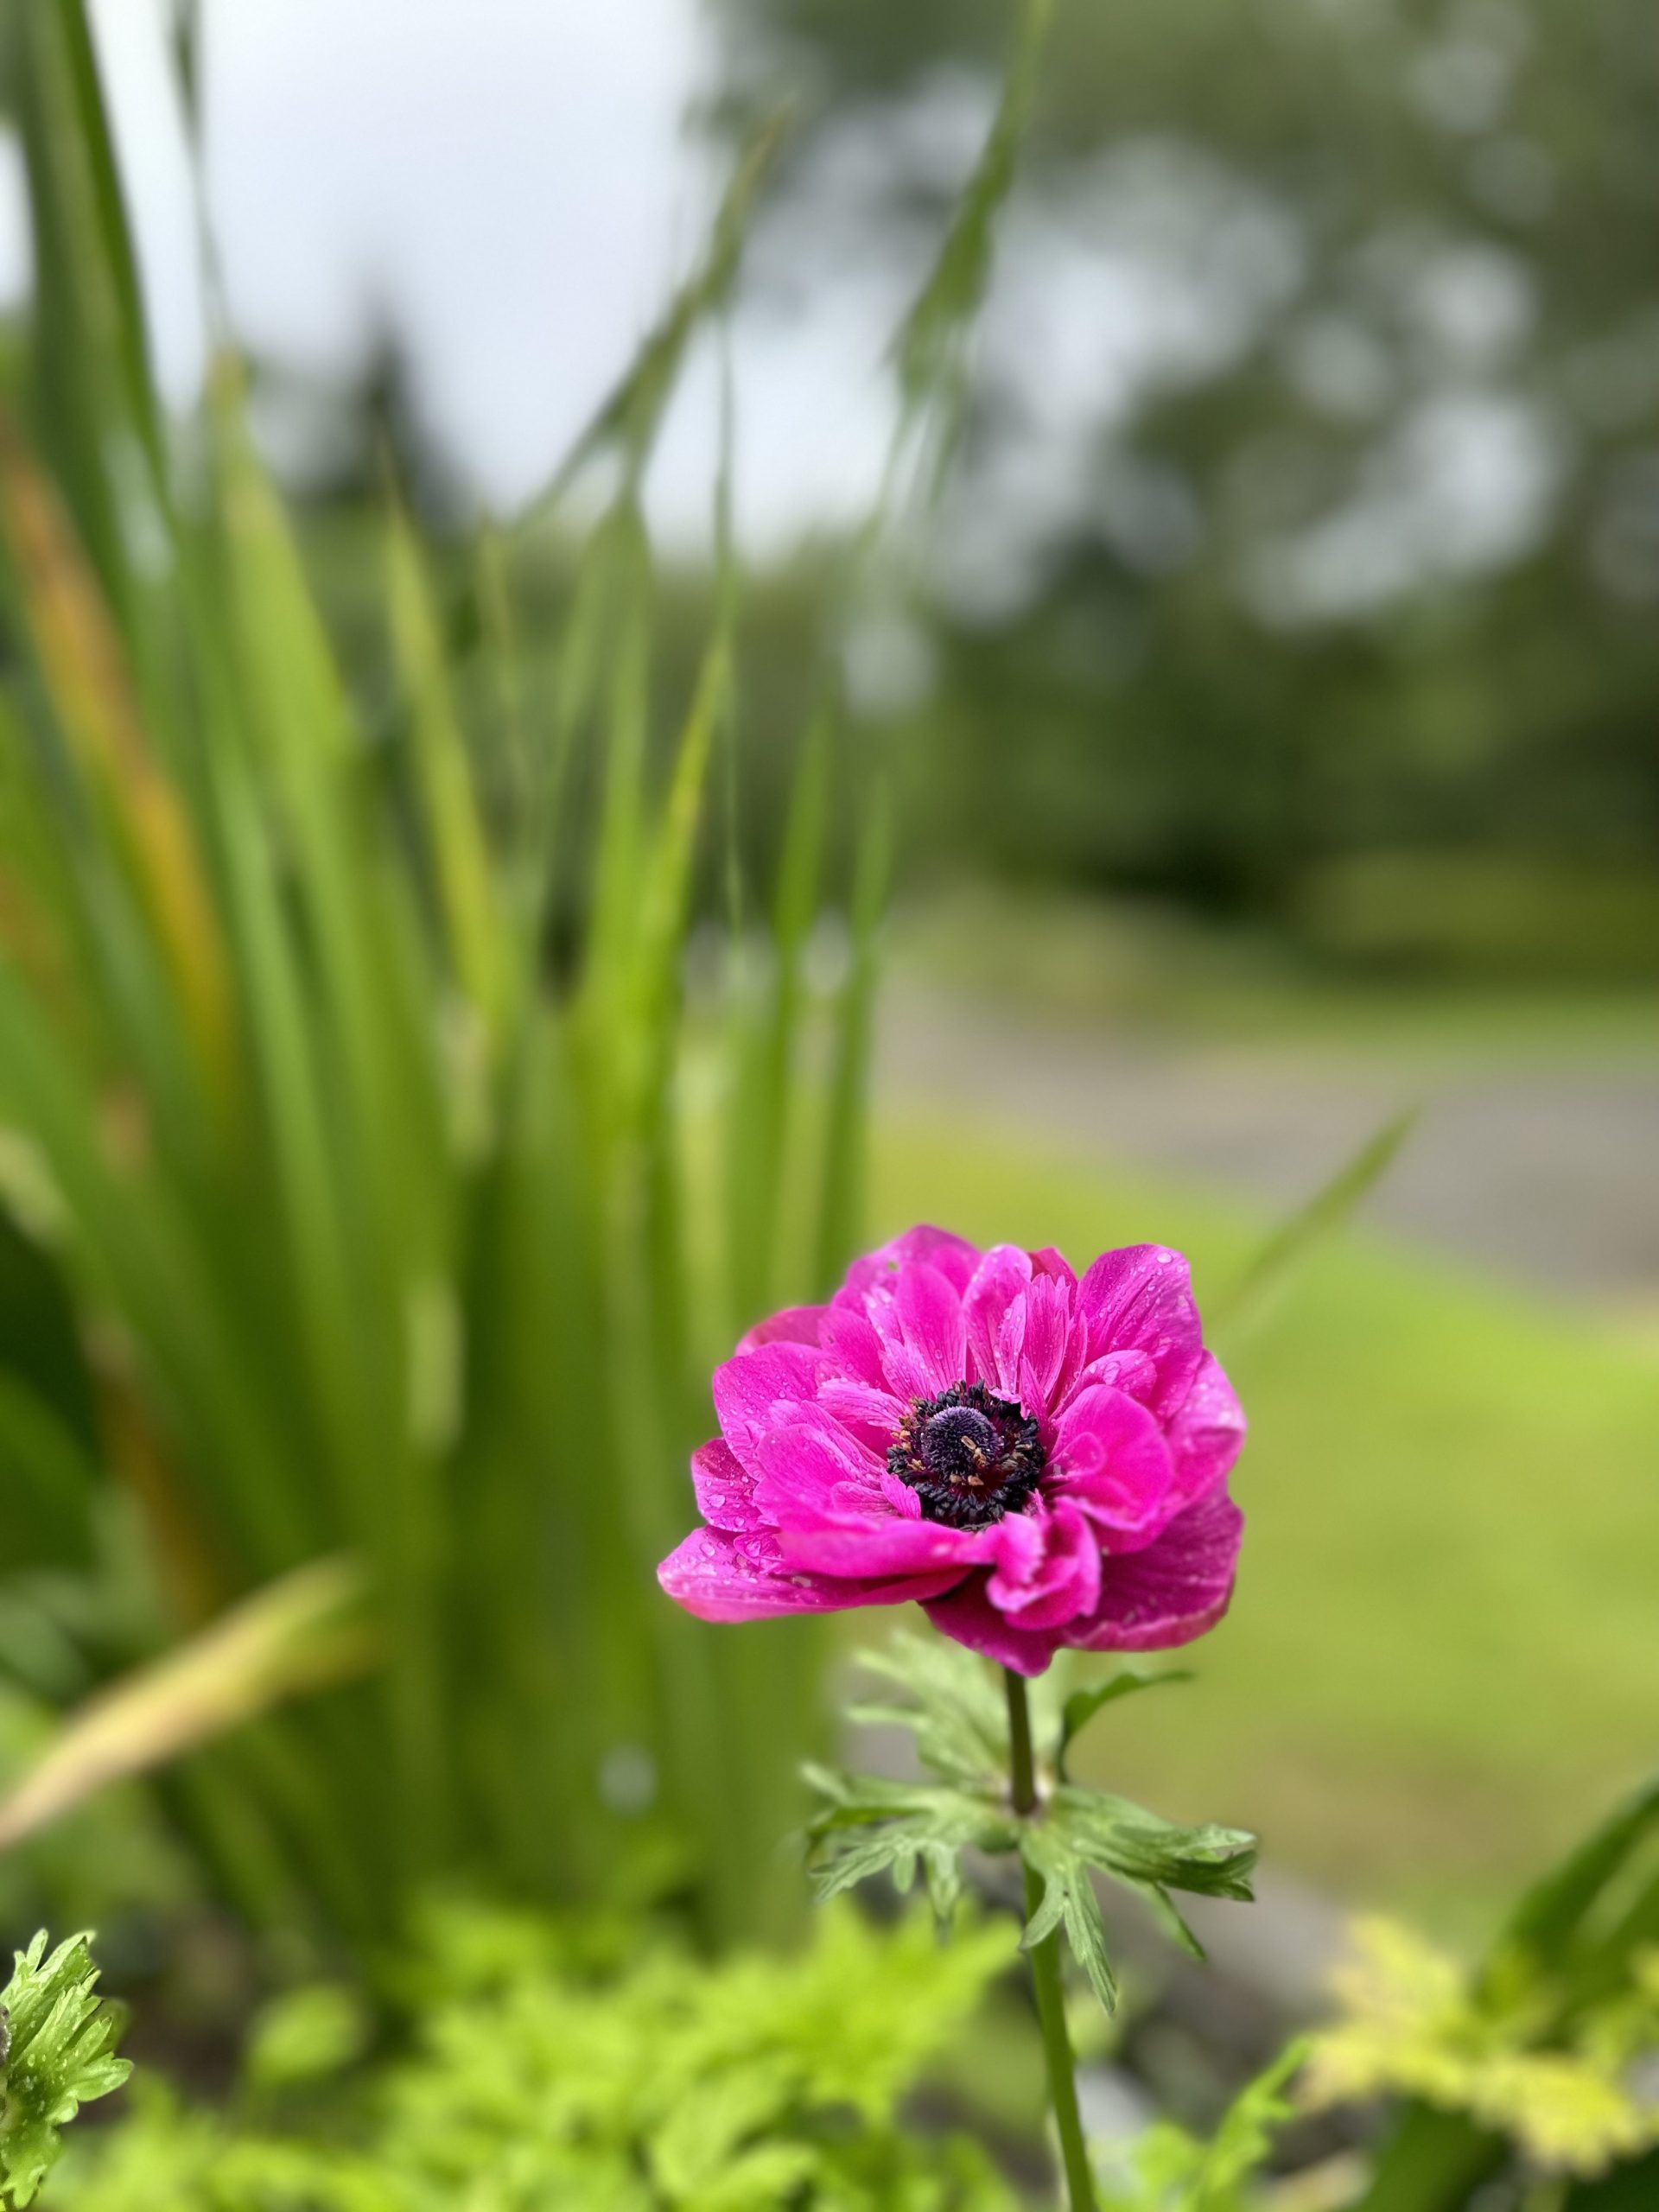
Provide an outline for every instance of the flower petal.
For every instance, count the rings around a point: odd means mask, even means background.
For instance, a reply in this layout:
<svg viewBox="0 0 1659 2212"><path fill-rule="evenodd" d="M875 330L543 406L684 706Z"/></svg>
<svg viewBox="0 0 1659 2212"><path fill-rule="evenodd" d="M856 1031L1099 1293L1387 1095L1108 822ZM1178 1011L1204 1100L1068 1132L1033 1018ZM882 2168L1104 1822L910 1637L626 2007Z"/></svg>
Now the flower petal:
<svg viewBox="0 0 1659 2212"><path fill-rule="evenodd" d="M759 1471L754 1455L758 1442L795 1406L812 1402L820 1357L815 1349L798 1343L777 1342L737 1354L715 1370L712 1381L713 1397L722 1433L739 1459L753 1471Z"/></svg>
<svg viewBox="0 0 1659 2212"><path fill-rule="evenodd" d="M693 1531L658 1568L659 1584L671 1599L701 1619L727 1623L909 1601L934 1595L950 1575L906 1576L895 1580L833 1580L793 1568L783 1558L775 1539L765 1533L746 1535L701 1528Z"/></svg>
<svg viewBox="0 0 1659 2212"><path fill-rule="evenodd" d="M1150 1245L1121 1249L1101 1255L1091 1265L1078 1287L1077 1313L1088 1329L1087 1362L1127 1348L1142 1351L1153 1359L1157 1379L1150 1402L1155 1411L1166 1415L1185 1394L1197 1370L1202 1348L1201 1325L1191 1288L1189 1268L1182 1254L1167 1248Z"/></svg>
<svg viewBox="0 0 1659 2212"><path fill-rule="evenodd" d="M1011 1573L1009 1560L1003 1555L988 1578L986 1594L1015 1626L1028 1630L1052 1627L1093 1614L1101 1592L1102 1560L1099 1535L1077 1505L1064 1497L1039 1513L1010 1517L1004 1529L1016 1518L1036 1527L1042 1540L1035 1559L1021 1559Z"/></svg>
<svg viewBox="0 0 1659 2212"><path fill-rule="evenodd" d="M754 1499L767 1523L773 1526L887 1510L879 1486L886 1467L880 1459L817 1406L789 1408L790 1416L755 1441L751 1454L755 1473Z"/></svg>
<svg viewBox="0 0 1659 2212"><path fill-rule="evenodd" d="M882 1498L877 1510L864 1516L849 1512L793 1513L778 1529L779 1546L789 1562L822 1573L862 1577L950 1571L949 1580L957 1580L997 1555L997 1525L963 1530L927 1519L903 1517Z"/></svg>
<svg viewBox="0 0 1659 2212"><path fill-rule="evenodd" d="M1150 1401L1157 1384L1158 1370L1149 1354L1138 1349L1126 1347L1091 1360L1077 1372L1067 1390L1068 1397L1095 1383L1119 1389L1146 1404ZM1074 1325L1074 1342L1081 1332Z"/></svg>
<svg viewBox="0 0 1659 2212"><path fill-rule="evenodd" d="M872 1295L869 1315L883 1345L883 1365L890 1387L903 1398L933 1397L965 1379L966 1338L961 1295L946 1276L929 1264L912 1264L901 1268L888 1293Z"/></svg>
<svg viewBox="0 0 1659 2212"><path fill-rule="evenodd" d="M1058 1279L1074 1293L1077 1286L1077 1279L1070 1264L1056 1248L1047 1247L1033 1250L1029 1255L1034 1274Z"/></svg>
<svg viewBox="0 0 1659 2212"><path fill-rule="evenodd" d="M959 1294L966 1288L982 1257L977 1248L950 1232L924 1224L906 1231L871 1254L853 1262L845 1280L845 1289L861 1299L882 1281L893 1279L902 1268L911 1264L929 1264L945 1275Z"/></svg>
<svg viewBox="0 0 1659 2212"><path fill-rule="evenodd" d="M1223 1492L1215 1492L1176 1516L1154 1542L1141 1551L1105 1559L1099 1605L1090 1624L1069 1625L1065 1641L1079 1649L1128 1650L1162 1649L1191 1641L1214 1625L1224 1614L1231 1596L1244 1520L1237 1506Z"/></svg>
<svg viewBox="0 0 1659 2212"><path fill-rule="evenodd" d="M1210 1494L1224 1481L1242 1448L1246 1429L1245 1416L1227 1376L1213 1355L1205 1353L1187 1395L1169 1422L1166 1439L1174 1469L1174 1497L1183 1507Z"/></svg>
<svg viewBox="0 0 1659 2212"><path fill-rule="evenodd" d="M882 1344L860 1300L855 1301L846 1291L838 1292L826 1314L820 1334L825 1373L885 1391L887 1384L882 1364Z"/></svg>
<svg viewBox="0 0 1659 2212"><path fill-rule="evenodd" d="M741 1353L778 1340L818 1345L823 1319L828 1309L823 1306L804 1306L783 1309L757 1323L741 1338L736 1350Z"/></svg>
<svg viewBox="0 0 1659 2212"><path fill-rule="evenodd" d="M1121 1390L1096 1385L1084 1389L1070 1402L1057 1425L1050 1488L1053 1496L1069 1498L1103 1531L1110 1548L1122 1551L1151 1541L1185 1501L1172 1497L1173 1474L1170 1452L1159 1422L1146 1407Z"/></svg>
<svg viewBox="0 0 1659 2212"><path fill-rule="evenodd" d="M817 1405L865 1446L884 1459L906 1411L906 1402L889 1393L857 1382L832 1378L819 1382Z"/></svg>
<svg viewBox="0 0 1659 2212"><path fill-rule="evenodd" d="M1064 1281L1052 1275L1040 1275L1033 1280L1025 1296L1026 1317L1021 1365L1021 1401L1027 1414L1039 1418L1046 1414L1066 1356L1071 1321L1071 1290Z"/></svg>
<svg viewBox="0 0 1659 2212"><path fill-rule="evenodd" d="M1003 1244L994 1247L985 1254L963 1296L963 1310L974 1379L981 1381L995 1394L1008 1399L1018 1394L1020 1357L1024 1348L1026 1292L1032 1278L1031 1256L1015 1246Z"/></svg>
<svg viewBox="0 0 1659 2212"><path fill-rule="evenodd" d="M1043 1630L1021 1626L996 1606L988 1592L994 1577L977 1572L948 1593L927 1602L928 1615L941 1632L1025 1675L1041 1674L1058 1649L1137 1650L1169 1649L1192 1640L1217 1624L1230 1600L1243 1517L1224 1493L1214 1493L1176 1518L1154 1544L1141 1551L1103 1559L1100 1596L1092 1614Z"/></svg>
<svg viewBox="0 0 1659 2212"><path fill-rule="evenodd" d="M767 1524L754 1499L754 1479L738 1460L723 1438L717 1437L698 1447L691 1455L690 1469L697 1507L704 1520L715 1528L734 1533L750 1533Z"/></svg>
<svg viewBox="0 0 1659 2212"><path fill-rule="evenodd" d="M975 1573L946 1594L925 1603L929 1618L939 1632L1024 1676L1041 1675L1070 1638L1058 1630L1025 1630L1014 1625L987 1596L987 1574Z"/></svg>

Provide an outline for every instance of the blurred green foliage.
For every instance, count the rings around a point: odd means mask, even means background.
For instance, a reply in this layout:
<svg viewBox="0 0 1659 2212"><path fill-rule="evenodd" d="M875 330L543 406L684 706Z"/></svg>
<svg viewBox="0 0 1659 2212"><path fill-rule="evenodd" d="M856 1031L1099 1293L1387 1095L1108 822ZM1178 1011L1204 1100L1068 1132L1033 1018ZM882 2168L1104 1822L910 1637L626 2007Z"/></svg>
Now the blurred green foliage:
<svg viewBox="0 0 1659 2212"><path fill-rule="evenodd" d="M463 2205L512 2212L569 2206L573 2212L767 2212L784 2202L813 2212L1012 2212L1014 2196L967 2138L920 2135L902 2124L900 2107L945 2048L972 2029L988 1982L1011 1955L1007 1929L982 1924L940 1946L922 1913L879 1933L846 1907L823 1918L810 1948L791 1960L737 1955L716 1968L698 1965L671 1943L591 1921L566 1929L480 1910L437 1914L410 1974L415 2050L367 2075L335 2065L326 2025L321 2064L306 2076L252 2077L232 2113L192 2109L155 2084L126 2119L66 2170L54 2199L67 2212L413 2212ZM257 2049L295 2051L321 2017L313 1992L296 1990L256 2027Z"/></svg>
<svg viewBox="0 0 1659 2212"><path fill-rule="evenodd" d="M516 525L427 543L382 457L353 543L373 580L330 617L247 427L244 366L226 350L189 421L165 420L156 397L122 193L82 0L48 0L7 14L9 85L22 124L37 276L15 413L0 420L0 1460L18 1506L0 1593L0 1674L12 1747L57 1707L75 1707L0 1803L0 1848L14 1847L113 1779L149 1776L171 1834L251 1923L370 1944L431 1880L465 1872L542 1899L603 1894L648 1864L715 1931L791 1915L798 1887L765 1847L789 1822L792 1758L815 1731L817 1638L807 1622L722 1637L668 1605L653 1573L692 1516L685 1455L711 1428L708 1368L749 1320L838 1276L859 1227L874 945L888 872L880 779L853 754L837 674L846 610L877 573L889 516L882 507L805 617L807 678L775 785L782 826L746 848L734 734L746 646L726 453L711 491L716 553L708 589L666 664L641 485L688 347L723 312L777 128L747 138L702 251L545 495ZM899 340L916 353L890 475L928 488L951 442L957 361L1009 176L1027 61ZM727 924L690 1058L684 993L700 869L721 887ZM813 982L807 950L827 904L844 916L838 974ZM857 774L859 832L830 849L833 796ZM700 1096L695 1225L684 1106ZM578 480L599 501L568 526L563 495Z"/></svg>

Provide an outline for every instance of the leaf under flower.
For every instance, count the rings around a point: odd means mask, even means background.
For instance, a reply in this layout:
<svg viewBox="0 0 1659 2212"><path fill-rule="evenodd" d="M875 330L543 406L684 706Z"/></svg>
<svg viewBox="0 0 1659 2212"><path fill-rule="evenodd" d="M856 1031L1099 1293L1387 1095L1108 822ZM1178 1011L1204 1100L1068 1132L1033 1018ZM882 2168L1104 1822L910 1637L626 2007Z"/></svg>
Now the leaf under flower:
<svg viewBox="0 0 1659 2212"><path fill-rule="evenodd" d="M70 1937L47 1956L44 1929L16 1958L12 1974L0 1999L0 2198L21 2209L32 2202L41 2179L60 2155L61 2129L75 2118L80 2106L119 2088L130 2074L130 2063L112 2055L121 2016L94 1994L98 1977L86 1934Z"/></svg>

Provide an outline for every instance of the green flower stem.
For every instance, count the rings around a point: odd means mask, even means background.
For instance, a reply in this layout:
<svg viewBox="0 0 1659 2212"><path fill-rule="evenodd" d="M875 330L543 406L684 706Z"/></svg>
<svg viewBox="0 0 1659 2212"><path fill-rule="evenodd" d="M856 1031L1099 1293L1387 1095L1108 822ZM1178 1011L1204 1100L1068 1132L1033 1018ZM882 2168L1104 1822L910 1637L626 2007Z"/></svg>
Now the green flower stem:
<svg viewBox="0 0 1659 2212"><path fill-rule="evenodd" d="M1030 1955L1053 2112L1058 2134L1070 2212L1096 2212L1096 2196L1081 2125L1075 2077L1075 2062L1065 2019L1058 1930L1033 1948ZM1038 1803L1027 1694L1024 1678L1011 1669L1003 1669L1010 1728L1012 1802L1016 1813L1026 1817L1036 1811ZM1022 1860L1027 1917L1034 1914L1043 1899L1043 1878Z"/></svg>

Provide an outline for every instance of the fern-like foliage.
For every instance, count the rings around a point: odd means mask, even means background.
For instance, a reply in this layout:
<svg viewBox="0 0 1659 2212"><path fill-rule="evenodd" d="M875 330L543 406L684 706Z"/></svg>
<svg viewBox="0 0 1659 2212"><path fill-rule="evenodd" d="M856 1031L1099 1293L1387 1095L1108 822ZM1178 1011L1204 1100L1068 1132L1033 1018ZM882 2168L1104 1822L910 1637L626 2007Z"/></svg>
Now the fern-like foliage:
<svg viewBox="0 0 1659 2212"><path fill-rule="evenodd" d="M28 2207L61 2150L61 2129L75 2118L82 2104L108 2094L127 2081L130 2063L112 2055L120 2017L94 1994L98 1977L86 1935L73 1936L48 1955L44 1929L16 1957L13 1973L0 1999L0 2201L9 2209Z"/></svg>
<svg viewBox="0 0 1659 2212"><path fill-rule="evenodd" d="M1659 2114L1634 2077L1638 2063L1659 2049L1659 1946L1635 1946L1598 2000L1563 2025L1560 1994L1518 1955L1488 1974L1484 1987L1471 1990L1457 1962L1407 1928L1374 1917L1355 1924L1352 1957L1332 1976L1341 2016L1313 2040L1306 2091L1315 2106L1402 2094L1470 2117L1510 2140L1544 2171L1592 2178L1659 2145Z"/></svg>
<svg viewBox="0 0 1659 2212"><path fill-rule="evenodd" d="M1307 2055L1305 2041L1291 2042L1264 2072L1245 2085L1207 2142L1170 2123L1162 2121L1148 2130L1129 2150L1120 2171L1104 2176L1100 2196L1101 2212L1247 2212L1260 2201L1254 2188L1272 2151L1279 2130L1295 2111L1288 2088Z"/></svg>
<svg viewBox="0 0 1659 2212"><path fill-rule="evenodd" d="M941 1947L925 1914L880 1931L848 1908L822 1916L810 1947L796 1957L738 1955L710 1967L665 1936L633 1932L619 1956L614 1933L475 1908L438 1914L404 1982L419 2007L412 2052L378 2069L354 2070L337 1992L286 1997L251 2037L245 2117L194 2110L154 2083L123 2124L79 2145L59 2178L53 2212L1007 2212L1016 2201L974 2141L921 2135L904 2124L903 2101L967 2022L1010 1953L1006 1929L973 1925Z"/></svg>
<svg viewBox="0 0 1659 2212"><path fill-rule="evenodd" d="M907 1729L929 1780L910 1783L811 1765L804 1772L820 1802L811 1823L810 1866L817 1895L825 1899L884 1872L904 1891L922 1872L937 1916L947 1919L962 1892L962 1853L1016 1853L1041 1880L1044 1894L1022 1939L1028 1949L1060 1928L1101 2002L1110 2011L1117 1995L1094 1877L1101 1874L1138 1894L1180 1944L1199 1956L1200 1948L1172 1903L1171 1890L1248 1900L1255 1855L1255 1838L1235 1828L1173 1824L1122 1797L1077 1784L1067 1773L1067 1753L1077 1733L1106 1705L1185 1675L1122 1670L1080 1689L1058 1663L1035 1686L1032 1700L1039 1801L1033 1813L1019 1815L1010 1801L1010 1725L994 1670L948 1640L898 1636L887 1649L861 1655L865 1669L898 1691L851 1707L852 1719Z"/></svg>

